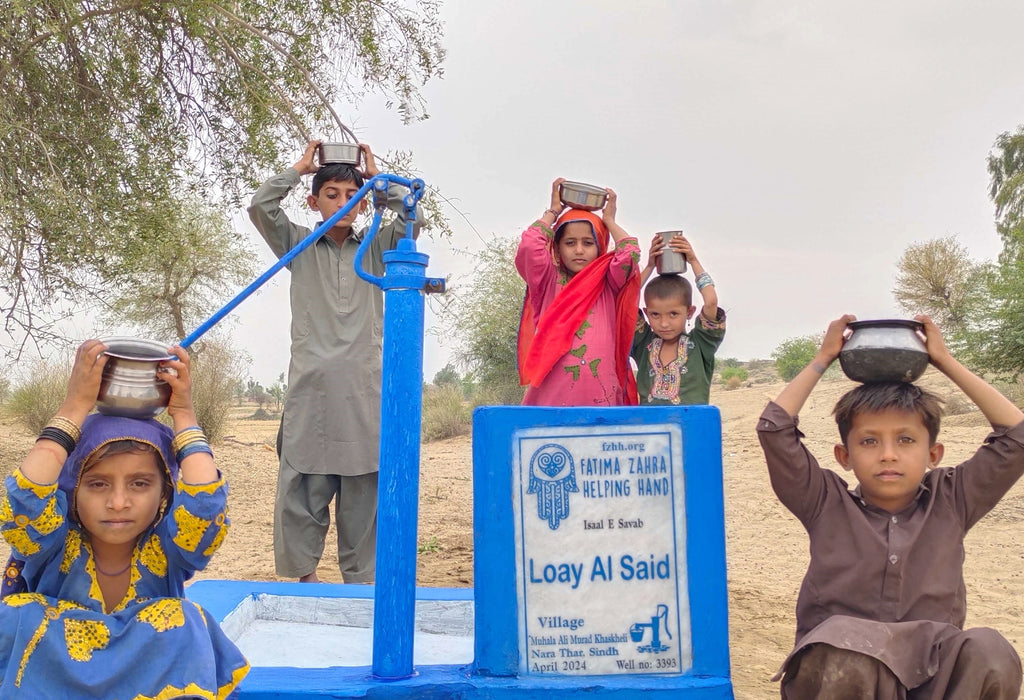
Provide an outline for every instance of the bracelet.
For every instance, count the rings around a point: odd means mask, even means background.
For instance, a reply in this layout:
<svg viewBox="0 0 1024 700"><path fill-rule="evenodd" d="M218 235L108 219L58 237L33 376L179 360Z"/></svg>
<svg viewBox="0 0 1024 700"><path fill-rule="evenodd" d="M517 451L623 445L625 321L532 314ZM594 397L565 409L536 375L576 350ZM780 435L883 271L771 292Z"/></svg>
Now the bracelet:
<svg viewBox="0 0 1024 700"><path fill-rule="evenodd" d="M193 444L209 444L209 443L205 436L199 435L194 435L190 439L181 441L176 444L172 441L172 450L176 453Z"/></svg>
<svg viewBox="0 0 1024 700"><path fill-rule="evenodd" d="M49 425L43 428L38 437L36 442L43 439L48 439L60 445L69 455L74 451L77 441L66 431L61 428Z"/></svg>
<svg viewBox="0 0 1024 700"><path fill-rule="evenodd" d="M203 440L193 442L177 451L175 455L175 459L180 465L183 460L189 456L199 453L205 453L213 457L212 449L207 441Z"/></svg>
<svg viewBox="0 0 1024 700"><path fill-rule="evenodd" d="M714 282L710 275L706 272L703 272L696 276L695 281L698 290L702 290L704 288L708 286L714 286Z"/></svg>
<svg viewBox="0 0 1024 700"><path fill-rule="evenodd" d="M70 419L63 416L58 415L53 417L47 425L47 427L52 427L60 429L69 434L76 443L81 439L81 431L80 426Z"/></svg>
<svg viewBox="0 0 1024 700"><path fill-rule="evenodd" d="M202 441L208 444L208 441L202 429L197 426L193 426L185 429L176 434L171 443L172 450L176 453L191 443Z"/></svg>
<svg viewBox="0 0 1024 700"><path fill-rule="evenodd" d="M547 209L546 209L544 213L552 213L552 214L556 220L562 212L549 208Z"/></svg>

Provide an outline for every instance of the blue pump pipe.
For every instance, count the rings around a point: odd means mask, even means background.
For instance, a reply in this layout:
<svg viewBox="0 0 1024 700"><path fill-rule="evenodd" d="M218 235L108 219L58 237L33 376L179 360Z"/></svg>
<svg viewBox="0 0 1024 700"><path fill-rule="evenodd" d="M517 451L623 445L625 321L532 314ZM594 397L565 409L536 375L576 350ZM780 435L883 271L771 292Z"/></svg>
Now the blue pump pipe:
<svg viewBox="0 0 1024 700"><path fill-rule="evenodd" d="M200 325L180 343L181 347L188 348L243 301L294 259L298 255L331 229L339 221L349 213L377 183L384 183L384 192L387 193L387 183L393 182L412 189L414 181L400 176L382 173L366 181L342 208L317 227L255 280ZM422 195L424 185L422 180L417 180L420 185L419 195L415 198L417 202ZM379 228L379 219L374 220Z"/></svg>
<svg viewBox="0 0 1024 700"><path fill-rule="evenodd" d="M187 348L288 263L336 224L373 189L375 210L371 224L354 257L354 269L362 279L383 289L385 296L378 494L378 521L372 674L378 680L397 680L413 676L419 466L423 375L424 293L444 292L445 280L425 277L428 255L418 252L413 236L417 205L425 190L424 181L380 173L364 183L346 205L336 212L181 342ZM385 274L381 278L363 270L363 258L379 229L391 181L410 189L403 201L407 232L394 250L384 251Z"/></svg>
<svg viewBox="0 0 1024 700"><path fill-rule="evenodd" d="M398 241L396 249L384 252L385 274L380 278L364 271L362 259L378 229L387 192L386 183L376 184L374 221L356 253L354 263L356 272L362 279L381 288L385 295L380 457L378 484L378 527L372 668L373 676L381 680L396 680L413 676L419 466L423 371L424 293L444 290L444 280L424 276L429 256L417 251L413 234L417 202L423 191L423 181L414 180L403 202L407 224L406 236Z"/></svg>

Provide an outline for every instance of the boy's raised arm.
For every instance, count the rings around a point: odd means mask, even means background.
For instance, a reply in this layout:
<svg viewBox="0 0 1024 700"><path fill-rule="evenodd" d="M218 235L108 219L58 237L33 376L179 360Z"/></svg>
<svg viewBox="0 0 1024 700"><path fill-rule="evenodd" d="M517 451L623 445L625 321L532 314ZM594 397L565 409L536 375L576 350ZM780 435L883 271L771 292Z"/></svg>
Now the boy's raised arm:
<svg viewBox="0 0 1024 700"><path fill-rule="evenodd" d="M774 401L791 416L796 417L812 391L823 374L838 356L844 342L844 334L848 324L857 319L852 314L846 314L831 322L816 356L783 390Z"/></svg>
<svg viewBox="0 0 1024 700"><path fill-rule="evenodd" d="M1011 427L1024 420L1024 413L1015 405L995 388L966 368L951 355L936 324L927 315L919 315L914 318L925 325L925 342L931 363L957 385L980 410L992 426Z"/></svg>
<svg viewBox="0 0 1024 700"><path fill-rule="evenodd" d="M647 265L641 270L641 279L640 284L642 288L645 285L653 273L656 268L657 262L657 258L662 254L665 244L662 236L658 233L653 237L648 255Z"/></svg>
<svg viewBox="0 0 1024 700"><path fill-rule="evenodd" d="M692 245L684 235L673 238L669 243L670 247L684 255L692 270L697 288L703 300L703 307L701 312L705 319L712 322L716 320L719 306L716 288L694 251ZM707 282L702 285L701 275L706 275Z"/></svg>

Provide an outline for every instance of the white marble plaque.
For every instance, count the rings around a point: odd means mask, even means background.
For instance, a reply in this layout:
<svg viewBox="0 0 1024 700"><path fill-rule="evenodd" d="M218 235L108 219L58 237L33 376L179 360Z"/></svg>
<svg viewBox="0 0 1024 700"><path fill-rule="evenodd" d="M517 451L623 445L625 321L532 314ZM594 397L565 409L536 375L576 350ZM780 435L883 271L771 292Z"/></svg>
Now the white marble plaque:
<svg viewBox="0 0 1024 700"><path fill-rule="evenodd" d="M681 428L673 423L637 426L600 426L520 429L514 433L513 481L521 673L566 675L682 673L692 665L692 655L686 562L685 507Z"/></svg>

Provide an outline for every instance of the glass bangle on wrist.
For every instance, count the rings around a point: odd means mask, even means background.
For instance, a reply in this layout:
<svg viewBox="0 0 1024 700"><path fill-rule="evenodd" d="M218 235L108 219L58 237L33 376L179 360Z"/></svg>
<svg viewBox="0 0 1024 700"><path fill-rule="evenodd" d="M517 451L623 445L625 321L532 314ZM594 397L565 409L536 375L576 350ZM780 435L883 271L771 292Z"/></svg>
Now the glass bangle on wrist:
<svg viewBox="0 0 1024 700"><path fill-rule="evenodd" d="M192 442L176 452L175 457L176 461L180 464L186 458L194 454L203 453L213 456L212 450L209 444L206 440Z"/></svg>
<svg viewBox="0 0 1024 700"><path fill-rule="evenodd" d="M50 440L60 445L69 455L74 451L77 441L67 432L60 428L49 425L42 429L36 441L44 439Z"/></svg>
<svg viewBox="0 0 1024 700"><path fill-rule="evenodd" d="M201 441L208 444L208 441L202 429L197 426L193 426L179 431L174 437L171 444L172 450L176 453L191 443Z"/></svg>
<svg viewBox="0 0 1024 700"><path fill-rule="evenodd" d="M43 439L47 439L57 443L69 454L74 450L77 443L81 436L81 430L77 423L65 417L57 415L53 417L40 433L36 441Z"/></svg>

